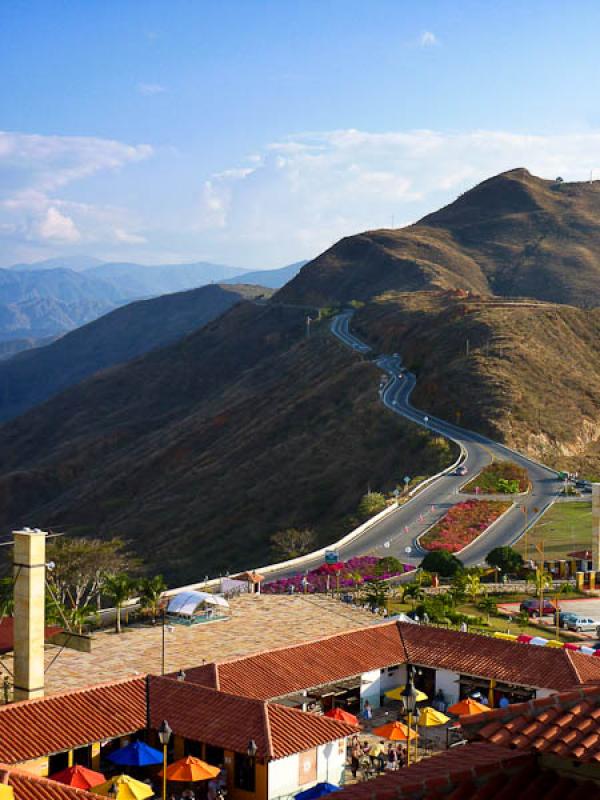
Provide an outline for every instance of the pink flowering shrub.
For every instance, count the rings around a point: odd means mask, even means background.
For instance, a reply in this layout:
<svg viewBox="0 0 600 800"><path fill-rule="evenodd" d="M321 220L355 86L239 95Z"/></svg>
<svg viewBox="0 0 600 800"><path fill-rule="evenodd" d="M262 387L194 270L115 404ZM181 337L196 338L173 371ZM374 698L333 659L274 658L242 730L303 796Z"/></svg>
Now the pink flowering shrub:
<svg viewBox="0 0 600 800"><path fill-rule="evenodd" d="M414 569L413 565L403 564L402 572L391 573L375 576L375 567L380 559L374 556L360 556L351 558L347 561L334 564L324 564L306 574L308 593L325 592L329 589L337 588L338 574L340 588L351 588L374 579L388 579L404 573ZM298 573L289 577L280 579L263 584L262 592L275 594L304 591L303 577L305 577L304 573Z"/></svg>
<svg viewBox="0 0 600 800"><path fill-rule="evenodd" d="M499 501L468 500L453 506L436 525L431 528L420 540L420 545L428 551L443 550L453 553L460 550L473 541L491 525L511 504Z"/></svg>

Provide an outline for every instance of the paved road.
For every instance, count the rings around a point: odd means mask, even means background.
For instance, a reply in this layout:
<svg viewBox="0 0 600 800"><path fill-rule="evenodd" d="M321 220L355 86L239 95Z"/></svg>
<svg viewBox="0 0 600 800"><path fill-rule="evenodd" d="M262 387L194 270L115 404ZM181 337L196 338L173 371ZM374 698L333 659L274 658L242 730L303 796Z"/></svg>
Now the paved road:
<svg viewBox="0 0 600 800"><path fill-rule="evenodd" d="M460 558L467 565L482 564L488 552L495 547L515 542L523 533L527 525L539 518L555 498L562 486L555 472L479 434L465 430L415 409L409 399L416 382L415 376L402 368L400 355L379 356L376 362L387 377L387 382L380 389L381 400L388 409L430 430L456 442L463 450L463 464L467 466L469 476L473 476L494 459L509 459L526 467L532 482L532 492L517 501L519 506L513 509L486 533L462 551ZM338 549L341 560L362 554L393 555L407 562L418 564L424 554L415 539L434 522L441 518L451 506L460 501L459 488L468 478L449 473L438 477L405 504L373 526L352 542ZM371 353L371 348L352 334L349 328L352 311L338 315L331 322L331 332L347 346L364 355ZM268 573L270 580L298 573L297 568ZM302 570L309 570L323 563L323 558L319 557L305 561Z"/></svg>

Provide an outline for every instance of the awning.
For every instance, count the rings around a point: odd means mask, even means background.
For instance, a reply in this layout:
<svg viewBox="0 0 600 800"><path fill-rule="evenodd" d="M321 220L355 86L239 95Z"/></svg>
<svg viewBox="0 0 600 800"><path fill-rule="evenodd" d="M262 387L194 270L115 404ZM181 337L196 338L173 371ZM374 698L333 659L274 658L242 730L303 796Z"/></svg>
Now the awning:
<svg viewBox="0 0 600 800"><path fill-rule="evenodd" d="M229 607L228 602L221 596L205 592L191 591L183 592L175 596L169 601L167 609L168 613L192 616L201 603L225 607Z"/></svg>

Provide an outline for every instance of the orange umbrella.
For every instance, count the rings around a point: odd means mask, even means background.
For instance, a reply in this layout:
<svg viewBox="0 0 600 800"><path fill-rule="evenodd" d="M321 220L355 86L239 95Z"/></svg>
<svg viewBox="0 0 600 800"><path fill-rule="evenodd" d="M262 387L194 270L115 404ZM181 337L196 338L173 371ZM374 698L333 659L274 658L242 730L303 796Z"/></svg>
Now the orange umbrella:
<svg viewBox="0 0 600 800"><path fill-rule="evenodd" d="M457 716L477 714L491 710L488 706L480 703L472 698L468 697L454 704L447 709L449 712Z"/></svg>
<svg viewBox="0 0 600 800"><path fill-rule="evenodd" d="M418 733L411 728L410 730L405 724L398 721L386 723L386 724L377 728L373 729L372 733L386 739L396 741L405 740L413 740L418 737Z"/></svg>
<svg viewBox="0 0 600 800"><path fill-rule="evenodd" d="M324 716L343 722L353 725L359 725L359 721L356 716L342 709L342 708L337 707L325 713Z"/></svg>
<svg viewBox="0 0 600 800"><path fill-rule="evenodd" d="M211 779L217 777L220 773L220 768L212 766L201 760L192 756L188 756L175 762L168 766L166 772L168 780L173 781L193 782ZM161 770L158 775L163 776L163 770Z"/></svg>

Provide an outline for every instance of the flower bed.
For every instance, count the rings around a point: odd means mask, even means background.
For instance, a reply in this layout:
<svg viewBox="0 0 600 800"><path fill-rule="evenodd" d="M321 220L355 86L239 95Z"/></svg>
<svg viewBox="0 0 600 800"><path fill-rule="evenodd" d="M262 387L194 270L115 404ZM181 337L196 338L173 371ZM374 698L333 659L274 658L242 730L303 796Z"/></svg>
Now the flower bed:
<svg viewBox="0 0 600 800"><path fill-rule="evenodd" d="M499 461L488 465L463 488L464 492L487 494L510 494L526 492L529 487L529 477L526 469L512 462L506 461Z"/></svg>
<svg viewBox="0 0 600 800"><path fill-rule="evenodd" d="M420 544L422 548L430 551L445 550L452 553L457 552L480 536L496 519L510 507L510 503L501 501L469 500L455 505L445 514L443 518L421 537Z"/></svg>
<svg viewBox="0 0 600 800"><path fill-rule="evenodd" d="M306 574L299 573L288 578L283 578L263 584L262 592L276 594L296 592L304 592L305 588L303 581L306 576L307 582L306 591L310 593L325 592L338 586L338 575L340 588L349 589L375 579L384 580L392 578L414 569L413 565L403 564L401 571L376 574L376 567L381 559L374 556L362 556L352 558L345 562L339 562L335 564L324 564Z"/></svg>

